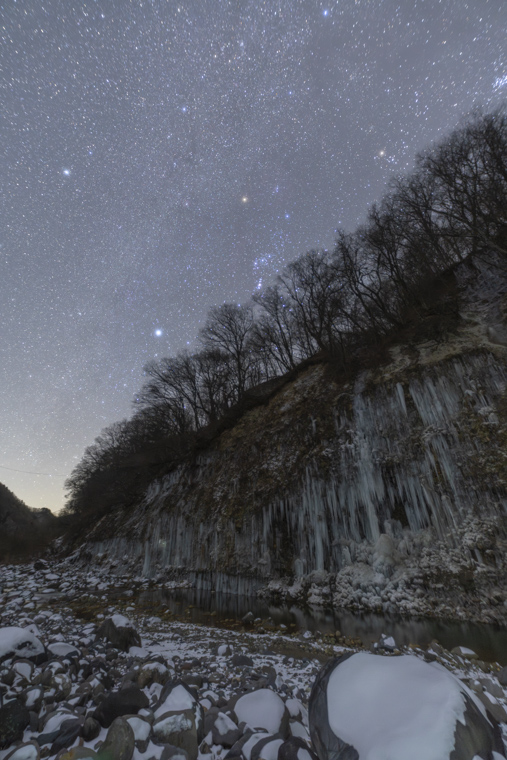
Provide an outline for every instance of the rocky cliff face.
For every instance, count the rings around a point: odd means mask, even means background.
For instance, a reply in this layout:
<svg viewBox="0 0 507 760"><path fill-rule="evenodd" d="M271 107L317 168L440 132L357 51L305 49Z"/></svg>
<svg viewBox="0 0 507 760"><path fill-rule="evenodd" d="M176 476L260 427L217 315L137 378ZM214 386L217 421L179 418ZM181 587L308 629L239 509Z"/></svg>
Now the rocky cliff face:
<svg viewBox="0 0 507 760"><path fill-rule="evenodd" d="M422 342L414 338L390 347L389 360L340 380L326 362L310 365L263 404L245 413L235 426L221 434L203 453L154 482L134 512L104 518L88 536L87 549L105 561L136 563L143 574L180 578L202 587L240 592L249 590L322 604L488 620L504 620L507 616L506 554L507 476L507 332L504 310L507 306L507 277L500 269L480 264L456 272L458 317L445 330L438 328Z"/></svg>

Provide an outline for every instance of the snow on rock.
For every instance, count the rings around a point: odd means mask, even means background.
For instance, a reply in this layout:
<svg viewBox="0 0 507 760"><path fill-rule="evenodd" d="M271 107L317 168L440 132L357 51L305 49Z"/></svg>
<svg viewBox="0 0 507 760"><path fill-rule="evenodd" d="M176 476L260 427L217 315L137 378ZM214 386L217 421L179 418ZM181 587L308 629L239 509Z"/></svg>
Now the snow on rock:
<svg viewBox="0 0 507 760"><path fill-rule="evenodd" d="M243 745L242 752L246 760L253 760L254 756L263 760L277 760L278 756L278 751L284 740L264 733L253 733Z"/></svg>
<svg viewBox="0 0 507 760"><path fill-rule="evenodd" d="M162 698L154 713L155 717L157 717L167 712L178 711L183 711L187 709L193 709L196 703L196 700L183 683L175 686L171 684L171 688L167 692L166 697L162 693Z"/></svg>
<svg viewBox="0 0 507 760"><path fill-rule="evenodd" d="M311 737L321 760L348 758L349 746L357 750L360 760L377 760L381 758L392 760L444 760L451 756L462 757L461 751L473 739L478 758L490 758L492 750L503 753L503 747L496 722L486 716L484 708L468 688L438 663L427 663L412 655L389 657L362 652L343 656L327 664L315 682L310 700L309 716Z"/></svg>
<svg viewBox="0 0 507 760"><path fill-rule="evenodd" d="M6 760L39 760L40 756L40 752L38 744L35 742L31 742L20 746L6 756Z"/></svg>
<svg viewBox="0 0 507 760"><path fill-rule="evenodd" d="M264 729L272 734L280 733L286 737L288 728L288 712L282 699L274 692L269 689L258 689L239 698L234 707L234 711L238 719L238 723L245 722L254 729Z"/></svg>
<svg viewBox="0 0 507 760"><path fill-rule="evenodd" d="M457 647L453 648L452 653L470 660L478 659L477 654L472 650L466 647L462 646Z"/></svg>
<svg viewBox="0 0 507 760"><path fill-rule="evenodd" d="M114 614L111 618L114 625L118 628L129 628L133 627L131 622L126 616L119 614Z"/></svg>
<svg viewBox="0 0 507 760"><path fill-rule="evenodd" d="M41 641L32 633L26 629L14 626L0 628L0 662L14 656L18 658L25 658L38 662L45 658L45 650Z"/></svg>
<svg viewBox="0 0 507 760"><path fill-rule="evenodd" d="M97 631L97 638L106 638L116 647L124 651L128 651L132 646L141 647L141 638L128 619L122 615L117 614L105 620Z"/></svg>
<svg viewBox="0 0 507 760"><path fill-rule="evenodd" d="M75 646L62 642L49 643L47 647L48 651L56 657L76 656L78 652Z"/></svg>

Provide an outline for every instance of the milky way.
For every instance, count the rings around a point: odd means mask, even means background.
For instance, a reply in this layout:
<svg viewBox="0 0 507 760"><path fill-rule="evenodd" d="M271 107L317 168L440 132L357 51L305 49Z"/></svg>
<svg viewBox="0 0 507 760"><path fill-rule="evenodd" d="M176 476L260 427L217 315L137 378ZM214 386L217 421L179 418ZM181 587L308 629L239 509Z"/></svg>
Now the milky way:
<svg viewBox="0 0 507 760"><path fill-rule="evenodd" d="M151 357L169 355L192 345L210 306L226 301L245 302L254 291L272 283L283 265L311 248L332 246L336 228L352 229L364 218L368 205L380 198L391 175L409 170L416 153L448 132L476 105L492 109L507 97L507 3L503 0L341 0L324 4L313 0L265 1L187 0L180 2L109 0L7 0L0 10L1 113L0 310L0 479L31 506L59 509L63 502L63 480L104 425L130 415L132 397L143 381L142 367Z"/></svg>

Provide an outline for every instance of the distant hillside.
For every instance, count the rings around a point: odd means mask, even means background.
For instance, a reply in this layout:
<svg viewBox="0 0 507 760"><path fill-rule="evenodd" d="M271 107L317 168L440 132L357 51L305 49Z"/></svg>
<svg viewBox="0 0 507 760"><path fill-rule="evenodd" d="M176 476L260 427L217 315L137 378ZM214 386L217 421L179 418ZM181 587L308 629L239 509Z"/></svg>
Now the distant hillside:
<svg viewBox="0 0 507 760"><path fill-rule="evenodd" d="M0 524L1 528L0 541L0 561L4 561L38 551L52 538L56 531L57 519L48 509L31 509L4 485L0 482Z"/></svg>

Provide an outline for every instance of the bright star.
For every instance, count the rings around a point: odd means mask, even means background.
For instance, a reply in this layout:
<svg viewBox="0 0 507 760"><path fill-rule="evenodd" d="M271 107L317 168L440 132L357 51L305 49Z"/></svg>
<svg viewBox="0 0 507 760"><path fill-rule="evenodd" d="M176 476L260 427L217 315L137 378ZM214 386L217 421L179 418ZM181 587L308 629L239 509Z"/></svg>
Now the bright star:
<svg viewBox="0 0 507 760"><path fill-rule="evenodd" d="M243 196L241 199L242 203L246 204L248 202L248 198L247 196Z"/></svg>
<svg viewBox="0 0 507 760"><path fill-rule="evenodd" d="M70 169L66 168L65 167L62 171L63 175L66 176L70 176L71 172Z"/></svg>
<svg viewBox="0 0 507 760"><path fill-rule="evenodd" d="M327 9L323 10L322 14L325 18L326 17L329 15L329 11L330 10Z"/></svg>
<svg viewBox="0 0 507 760"><path fill-rule="evenodd" d="M162 336L162 330L160 329L156 329L154 332L155 336L159 337Z"/></svg>

